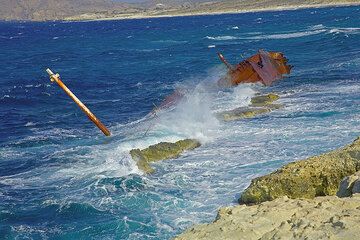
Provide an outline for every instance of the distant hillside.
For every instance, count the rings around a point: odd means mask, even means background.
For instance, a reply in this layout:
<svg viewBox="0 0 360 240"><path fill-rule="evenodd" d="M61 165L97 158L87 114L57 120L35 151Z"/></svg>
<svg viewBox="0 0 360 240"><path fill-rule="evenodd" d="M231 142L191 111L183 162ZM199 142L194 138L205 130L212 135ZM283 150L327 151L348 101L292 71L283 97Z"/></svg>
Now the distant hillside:
<svg viewBox="0 0 360 240"><path fill-rule="evenodd" d="M36 21L51 20L85 20L115 18L138 18L159 16L188 15L227 12L232 12L258 10L284 8L303 6L350 4L360 4L360 0L306 0L302 1L298 0L205 0L142 0L136 0L122 0L127 2L121 2L121 0L1 0L0 13L0 20L32 20Z"/></svg>
<svg viewBox="0 0 360 240"><path fill-rule="evenodd" d="M132 7L128 4L122 4L118 2L117 3L110 0L0 0L1 4L0 9L0 19L7 20L50 20L63 19L67 17L87 13L94 13L106 11L110 11L114 9L128 9Z"/></svg>

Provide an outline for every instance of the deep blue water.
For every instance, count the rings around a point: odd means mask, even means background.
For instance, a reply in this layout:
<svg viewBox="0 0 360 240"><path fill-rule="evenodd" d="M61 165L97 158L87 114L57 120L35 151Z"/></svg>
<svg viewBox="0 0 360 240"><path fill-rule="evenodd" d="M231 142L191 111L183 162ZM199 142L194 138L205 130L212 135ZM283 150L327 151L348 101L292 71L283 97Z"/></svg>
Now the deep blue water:
<svg viewBox="0 0 360 240"><path fill-rule="evenodd" d="M236 200L252 178L268 173L288 162L300 159L345 145L360 135L360 7L342 7L289 11L133 20L67 23L63 22L30 23L14 22L0 22L0 31L0 239L169 239L194 224L213 221L220 206L236 204ZM259 49L283 51L295 67L289 77L268 88L257 85L244 85L228 90L215 89L214 82L226 71L217 58L216 52L222 52L233 64L254 53ZM156 174L143 176L127 153L133 148L143 148L161 141L173 141L188 137L200 139L203 146L177 159L155 163ZM254 119L225 123L214 118L217 112L247 105L251 96L259 93L274 92L280 94L284 108ZM56 84L51 84L45 71L47 67L59 73L64 81L112 131L112 137L106 139ZM171 111L161 113L155 118L146 117L153 107L179 86L189 89L187 98Z"/></svg>

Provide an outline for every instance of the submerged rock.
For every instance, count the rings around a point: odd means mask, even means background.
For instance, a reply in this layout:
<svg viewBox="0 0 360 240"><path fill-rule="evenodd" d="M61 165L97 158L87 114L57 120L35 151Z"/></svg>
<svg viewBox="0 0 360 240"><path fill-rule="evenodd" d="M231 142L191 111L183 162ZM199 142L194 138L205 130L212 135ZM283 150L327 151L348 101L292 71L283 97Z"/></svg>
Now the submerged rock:
<svg viewBox="0 0 360 240"><path fill-rule="evenodd" d="M199 141L192 139L184 139L186 140L181 140L174 143L167 142L163 142L150 146L147 148L142 150L138 149L134 149L130 151L131 157L136 161L139 168L140 169L147 173L151 173L155 171L149 164L149 163L158 161L172 158L176 158L180 156L180 154L187 150L191 150L196 148L201 145Z"/></svg>
<svg viewBox="0 0 360 240"><path fill-rule="evenodd" d="M270 94L264 95L256 96L251 99L251 105L254 106L267 106L280 98L278 95L271 93Z"/></svg>
<svg viewBox="0 0 360 240"><path fill-rule="evenodd" d="M221 208L216 219L213 223L194 226L174 239L178 240L198 240L202 239L211 240L225 239L230 240L245 239L250 240L257 239L281 239L285 240L292 239L357 239L360 234L360 228L357 226L360 221L360 194L356 194L349 198L339 198L335 196L318 197L314 199L291 199L283 197L270 202L265 202L258 205L249 206L243 205L232 207Z"/></svg>
<svg viewBox="0 0 360 240"><path fill-rule="evenodd" d="M258 115L270 112L271 110L267 108L257 108L241 107L243 108L239 108L229 111L228 111L221 113L221 115L224 121L231 121L248 118L252 118Z"/></svg>
<svg viewBox="0 0 360 240"><path fill-rule="evenodd" d="M269 201L283 196L287 196L291 198L313 198L317 196L334 195L336 194L339 184L344 177L352 174L360 169L360 137L351 144L340 149L304 160L288 164L273 173L252 180L251 184L243 193L238 202L248 204Z"/></svg>
<svg viewBox="0 0 360 240"><path fill-rule="evenodd" d="M275 109L281 108L282 105L278 104L276 104L272 103L280 98L278 95L270 93L271 94L256 96L251 99L251 104L247 107L242 107L232 110L223 112L219 114L219 118L220 118L225 121L231 121L248 118L252 118L258 115L259 115L270 112Z"/></svg>

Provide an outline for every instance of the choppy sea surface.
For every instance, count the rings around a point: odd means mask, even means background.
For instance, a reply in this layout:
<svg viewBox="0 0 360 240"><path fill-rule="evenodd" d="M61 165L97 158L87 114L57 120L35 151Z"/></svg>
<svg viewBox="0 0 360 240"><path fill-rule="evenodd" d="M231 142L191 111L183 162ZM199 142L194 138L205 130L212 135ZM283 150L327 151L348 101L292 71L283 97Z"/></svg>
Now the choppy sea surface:
<svg viewBox="0 0 360 240"><path fill-rule="evenodd" d="M288 11L132 20L89 22L48 22L38 23L16 22L0 22L0 239L169 239L194 224L212 222L219 207L234 204L253 178L266 174L287 163L331 150L349 143L360 135L360 7L344 7ZM218 89L215 83L226 71L217 58L216 52L221 52L234 64L255 53L259 49L283 51L294 66L292 74L271 87L247 84L230 89ZM184 138L197 138L203 143L201 147L178 158L154 164L156 174L144 175L136 166L128 153L131 148L143 148L162 141L175 141ZM217 120L216 113L248 105L251 97L257 93L278 92L283 108L255 118L228 123ZM56 84L51 84L45 71L47 67L60 74L63 80L111 130L113 136L106 139ZM174 108L151 117L150 111L177 87L188 88L187 97Z"/></svg>

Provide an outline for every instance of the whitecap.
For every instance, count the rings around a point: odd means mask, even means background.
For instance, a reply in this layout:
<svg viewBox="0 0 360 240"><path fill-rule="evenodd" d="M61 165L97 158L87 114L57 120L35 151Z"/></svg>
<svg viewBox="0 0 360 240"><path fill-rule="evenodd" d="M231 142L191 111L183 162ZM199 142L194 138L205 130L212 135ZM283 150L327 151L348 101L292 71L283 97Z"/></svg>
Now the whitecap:
<svg viewBox="0 0 360 240"><path fill-rule="evenodd" d="M230 40L234 40L239 38L232 36L218 36L214 37L210 36L206 36L205 38L211 40L221 41Z"/></svg>
<svg viewBox="0 0 360 240"><path fill-rule="evenodd" d="M326 32L326 30L317 30L313 31L305 31L301 32L285 33L273 34L267 35L263 35L251 37L242 38L245 39L260 40L264 40L269 39L267 40L274 39L283 39L298 38L303 37L320 34L321 33Z"/></svg>
<svg viewBox="0 0 360 240"><path fill-rule="evenodd" d="M215 48L217 46L215 45L208 45L208 48Z"/></svg>
<svg viewBox="0 0 360 240"><path fill-rule="evenodd" d="M28 122L23 126L27 126L26 127L37 125L33 122Z"/></svg>
<svg viewBox="0 0 360 240"><path fill-rule="evenodd" d="M360 28L357 28L354 27L350 28L333 28L329 30L329 33L333 33L337 34L341 33L352 34L356 34L360 33Z"/></svg>
<svg viewBox="0 0 360 240"><path fill-rule="evenodd" d="M310 27L309 28L309 29L314 30L324 29L326 27L322 24L317 24L319 25L314 25Z"/></svg>

